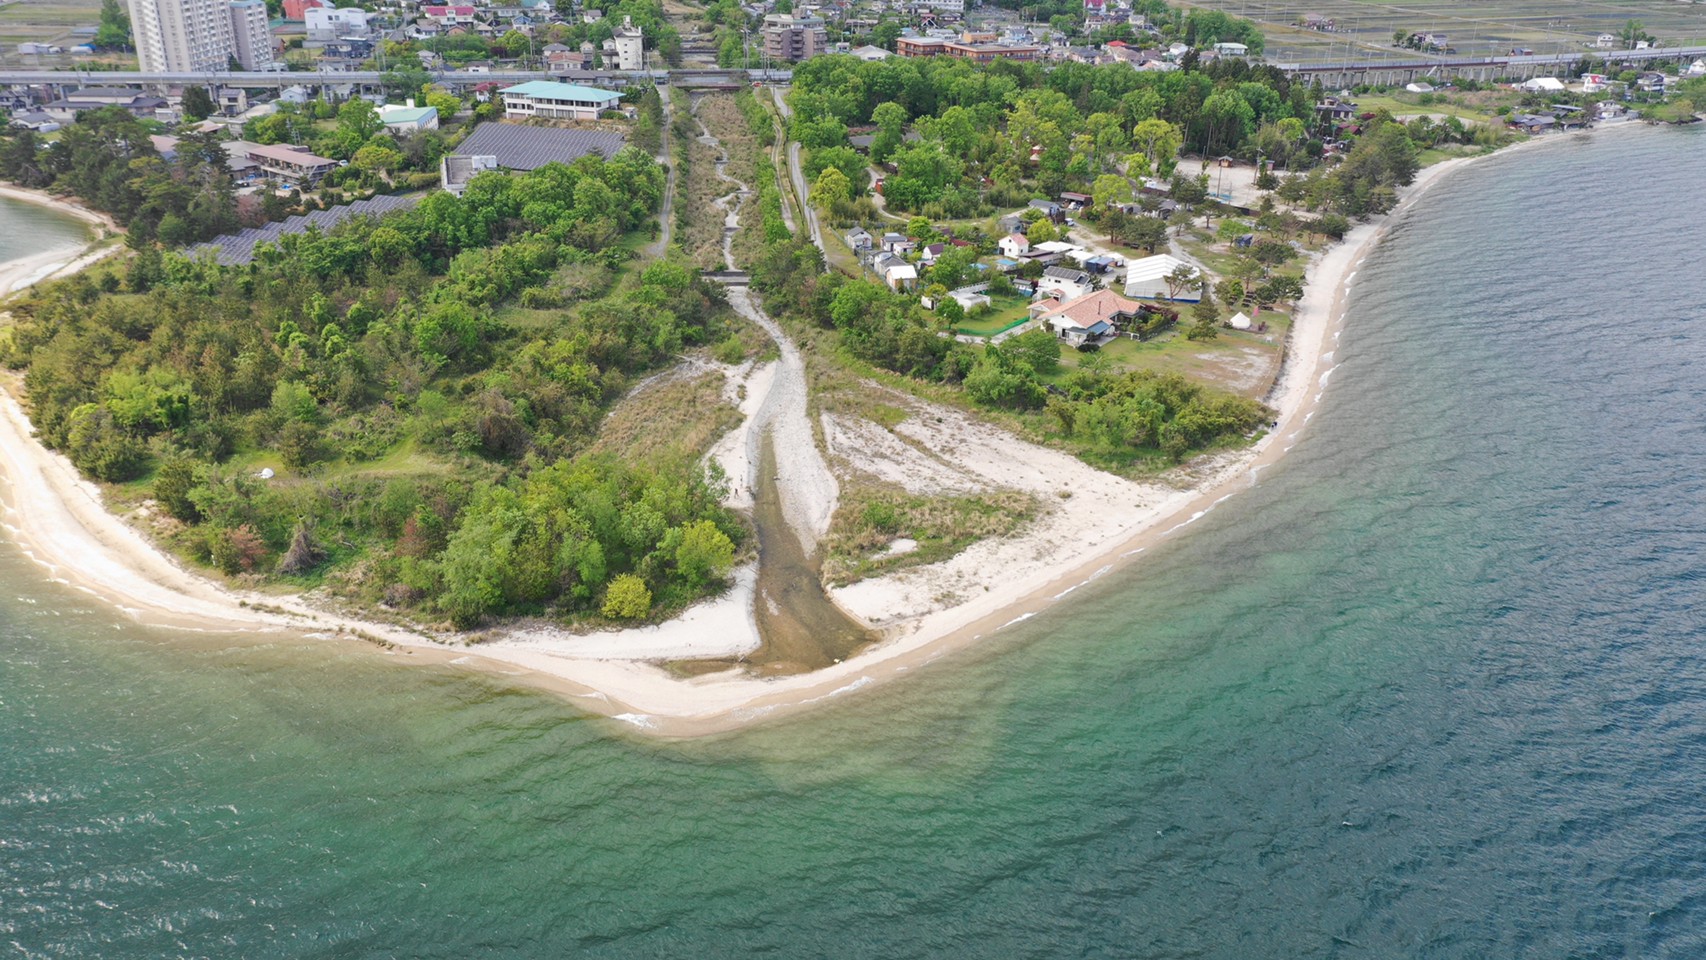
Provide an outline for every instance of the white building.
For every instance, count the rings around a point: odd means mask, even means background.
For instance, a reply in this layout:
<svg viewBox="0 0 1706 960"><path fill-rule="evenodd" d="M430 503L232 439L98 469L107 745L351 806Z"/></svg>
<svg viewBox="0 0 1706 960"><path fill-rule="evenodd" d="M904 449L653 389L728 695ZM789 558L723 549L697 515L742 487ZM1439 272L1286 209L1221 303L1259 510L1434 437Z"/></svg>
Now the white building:
<svg viewBox="0 0 1706 960"><path fill-rule="evenodd" d="M1526 81L1519 86L1523 90L1533 92L1561 92L1565 90L1565 85L1559 79L1552 77L1538 77Z"/></svg>
<svg viewBox="0 0 1706 960"><path fill-rule="evenodd" d="M606 65L622 71L636 71L644 68L643 51L643 29L632 25L631 18L625 17L622 27L615 30L612 39L606 42L606 48L613 53L612 62Z"/></svg>
<svg viewBox="0 0 1706 960"><path fill-rule="evenodd" d="M1031 250L1031 245L1025 235L1015 232L1003 237L997 241L997 245L1003 255L1016 260Z"/></svg>
<svg viewBox="0 0 1706 960"><path fill-rule="evenodd" d="M914 6L932 9L939 12L963 15L965 10L965 0L914 0Z"/></svg>
<svg viewBox="0 0 1706 960"><path fill-rule="evenodd" d="M1166 278L1180 267L1191 267L1183 261L1165 253L1133 261L1128 270L1126 289L1126 297L1140 299L1174 300L1193 303L1200 301L1200 289L1194 284L1182 288L1169 286ZM1201 272L1191 268L1199 279Z"/></svg>
<svg viewBox="0 0 1706 960"><path fill-rule="evenodd" d="M231 17L226 0L129 0L133 37L143 72L203 72L225 70L234 51Z"/></svg>
<svg viewBox="0 0 1706 960"><path fill-rule="evenodd" d="M500 90L507 119L526 119L535 118L569 120L595 120L601 111L616 108L621 94L580 85L545 81L532 81Z"/></svg>
<svg viewBox="0 0 1706 960"><path fill-rule="evenodd" d="M1036 285L1039 294L1056 296L1063 301L1073 300L1096 290L1094 278L1085 271L1064 267L1047 267Z"/></svg>
<svg viewBox="0 0 1706 960"><path fill-rule="evenodd" d="M1218 56L1235 57L1246 57L1249 51L1246 44L1234 42L1223 42L1214 44L1213 50Z"/></svg>
<svg viewBox="0 0 1706 960"><path fill-rule="evenodd" d="M233 54L243 69L253 71L269 69L274 62L273 43L265 0L230 0L229 9L233 43Z"/></svg>
<svg viewBox="0 0 1706 960"><path fill-rule="evenodd" d="M318 7L305 10L304 17L307 39L311 41L322 42L348 37L365 38L369 33L367 12L359 8L351 7L335 8Z"/></svg>
<svg viewBox="0 0 1706 960"><path fill-rule="evenodd" d="M414 134L439 128L439 118L436 108L429 106L417 107L414 99L409 98L404 105L387 104L378 108L378 118L393 134Z"/></svg>

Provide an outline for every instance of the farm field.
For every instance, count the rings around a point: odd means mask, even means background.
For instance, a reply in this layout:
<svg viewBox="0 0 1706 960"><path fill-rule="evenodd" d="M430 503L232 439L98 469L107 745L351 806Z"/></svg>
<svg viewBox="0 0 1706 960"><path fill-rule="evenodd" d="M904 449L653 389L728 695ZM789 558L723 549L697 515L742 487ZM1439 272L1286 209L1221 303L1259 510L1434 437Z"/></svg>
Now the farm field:
<svg viewBox="0 0 1706 960"><path fill-rule="evenodd" d="M1464 0L1420 0L1399 5L1355 0L1187 0L1181 6L1217 10L1265 23L1266 59L1279 62L1404 59L1447 56L1393 47L1393 32L1445 33L1458 56L1506 54L1518 46L1540 54L1596 52L1589 47L1600 33L1617 33L1628 19L1637 19L1666 46L1706 44L1706 3L1682 3L1659 0L1622 0L1561 4L1547 0L1497 0L1487 3ZM1307 14L1334 19L1335 32L1308 30L1298 26Z"/></svg>

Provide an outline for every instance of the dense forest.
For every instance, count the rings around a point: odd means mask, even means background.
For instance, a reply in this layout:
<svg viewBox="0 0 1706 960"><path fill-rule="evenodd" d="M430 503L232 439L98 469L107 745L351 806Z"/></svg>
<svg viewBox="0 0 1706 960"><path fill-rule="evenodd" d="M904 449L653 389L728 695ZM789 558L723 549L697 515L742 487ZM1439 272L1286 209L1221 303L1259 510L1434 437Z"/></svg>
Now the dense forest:
<svg viewBox="0 0 1706 960"><path fill-rule="evenodd" d="M234 573L275 571L468 627L497 611L632 618L679 607L715 585L728 570L744 528L719 506L721 482L690 456L625 460L589 449L604 413L637 375L673 360L682 349L724 337L727 312L719 293L679 265L663 261L628 270L624 237L643 230L660 205L665 174L649 156L630 148L608 161L594 156L516 176L482 174L461 198L436 192L405 213L285 238L246 267L224 268L145 245L125 266L47 286L17 304L0 359L24 374L39 437L92 476L149 493L171 517L167 538L191 557ZM69 170L84 197L129 188L94 171ZM111 134L98 123L74 137Z"/></svg>
<svg viewBox="0 0 1706 960"><path fill-rule="evenodd" d="M1310 173L1313 188L1305 192L1313 208L1356 216L1382 210L1379 200L1413 176L1415 152L1442 142L1471 142L1479 132L1451 119L1437 124L1423 118L1403 126L1382 113L1363 124L1363 134L1379 131L1381 163L1370 163L1359 139L1344 155L1329 157L1327 142L1342 135L1319 124L1315 108L1320 91L1289 79L1275 68L1231 60L1169 72L1138 72L1127 66L999 62L985 69L947 58L895 58L869 63L848 56L827 56L801 63L794 74L792 135L809 149L806 168L816 185L829 176L821 197L854 201L866 190L865 160L849 146L849 128L875 128L869 158L890 168L883 190L888 206L938 219L980 216L1072 189L1109 200L1134 198L1144 181L1170 177L1181 152L1262 161L1281 174Z"/></svg>

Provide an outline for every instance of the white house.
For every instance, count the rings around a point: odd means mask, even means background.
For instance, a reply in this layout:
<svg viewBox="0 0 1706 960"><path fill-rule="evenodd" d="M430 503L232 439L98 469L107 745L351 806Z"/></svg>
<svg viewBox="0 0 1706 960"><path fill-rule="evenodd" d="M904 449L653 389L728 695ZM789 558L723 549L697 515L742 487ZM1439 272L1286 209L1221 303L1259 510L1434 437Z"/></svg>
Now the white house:
<svg viewBox="0 0 1706 960"><path fill-rule="evenodd" d="M1165 278L1179 267L1191 267L1186 262L1167 254L1160 254L1131 262L1127 275L1126 296L1138 299L1171 299L1184 302L1199 302L1201 292L1194 285L1184 289L1170 288ZM1172 294L1177 289L1177 295Z"/></svg>
<svg viewBox="0 0 1706 960"><path fill-rule="evenodd" d="M506 119L528 119L533 118L575 120L595 120L602 111L616 108L621 94L585 86L548 81L531 81L501 90Z"/></svg>
<svg viewBox="0 0 1706 960"><path fill-rule="evenodd" d="M898 292L912 289L917 286L918 278L917 268L910 264L902 263L889 266L884 272L885 282L894 290Z"/></svg>
<svg viewBox="0 0 1706 960"><path fill-rule="evenodd" d="M1234 42L1222 42L1214 44L1214 51L1217 55L1227 57L1245 57L1248 53L1248 48L1246 44Z"/></svg>
<svg viewBox="0 0 1706 960"><path fill-rule="evenodd" d="M1065 302L1089 293L1096 289L1094 277L1085 271L1066 267L1048 267L1038 281L1037 288L1041 294L1057 296Z"/></svg>
<svg viewBox="0 0 1706 960"><path fill-rule="evenodd" d="M1058 338L1075 345L1097 340L1114 334L1117 321L1122 317L1134 317L1142 306L1136 302L1120 296L1112 291L1102 290L1073 298L1041 312L1039 316L1045 327Z"/></svg>
<svg viewBox="0 0 1706 960"><path fill-rule="evenodd" d="M1001 238L997 243L1002 255L1014 259L1020 258L1031 249L1031 244L1025 235L1015 232Z"/></svg>

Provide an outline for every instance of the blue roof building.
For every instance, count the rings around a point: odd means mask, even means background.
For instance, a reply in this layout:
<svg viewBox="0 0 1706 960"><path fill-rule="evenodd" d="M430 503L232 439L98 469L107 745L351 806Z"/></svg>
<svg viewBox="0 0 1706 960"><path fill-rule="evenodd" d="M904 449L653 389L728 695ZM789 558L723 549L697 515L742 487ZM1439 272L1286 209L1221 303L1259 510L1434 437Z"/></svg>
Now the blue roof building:
<svg viewBox="0 0 1706 960"><path fill-rule="evenodd" d="M507 119L537 118L567 120L585 120L596 119L600 112L614 108L620 100L620 93L580 85L548 81L531 81L501 90Z"/></svg>

